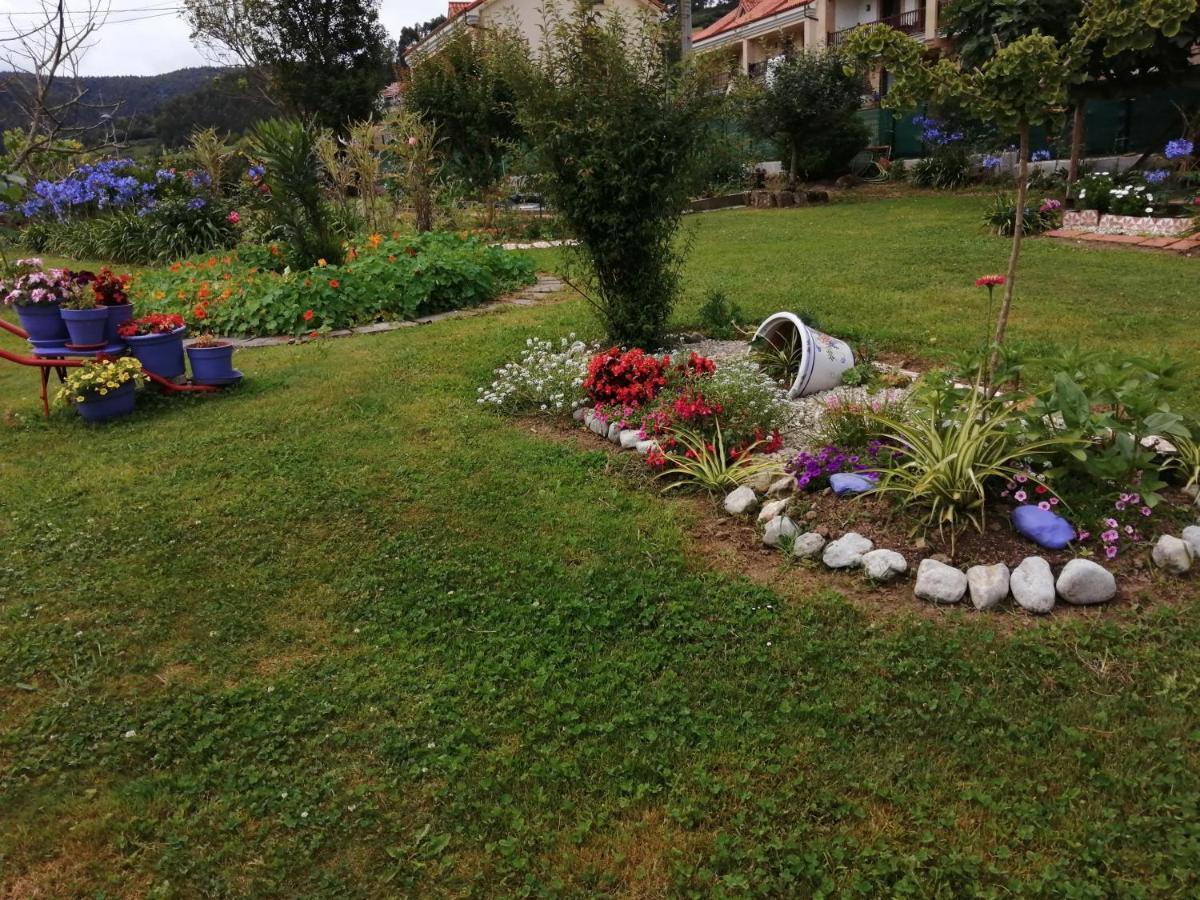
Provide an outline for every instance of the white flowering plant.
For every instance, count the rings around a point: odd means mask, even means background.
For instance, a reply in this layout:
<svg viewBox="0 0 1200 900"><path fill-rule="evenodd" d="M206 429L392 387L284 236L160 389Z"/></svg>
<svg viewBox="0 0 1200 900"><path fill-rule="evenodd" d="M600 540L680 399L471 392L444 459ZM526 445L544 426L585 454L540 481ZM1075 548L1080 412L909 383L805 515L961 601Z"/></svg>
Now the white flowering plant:
<svg viewBox="0 0 1200 900"><path fill-rule="evenodd" d="M144 383L145 375L140 362L131 356L108 360L88 360L81 366L70 371L56 397L57 402L64 405L82 402L104 396L130 382Z"/></svg>
<svg viewBox="0 0 1200 900"><path fill-rule="evenodd" d="M597 348L580 340L572 333L556 342L530 337L518 360L507 364L495 370L495 378L490 385L478 389L477 403L509 413L540 412L555 414L569 414L585 402L586 396L583 386L588 370L588 364Z"/></svg>
<svg viewBox="0 0 1200 900"><path fill-rule="evenodd" d="M713 373L706 377L703 389L704 398L711 404L719 404L723 411L719 417L725 436L734 443L753 440L787 429L793 424L795 409L774 379L748 358L721 362Z"/></svg>

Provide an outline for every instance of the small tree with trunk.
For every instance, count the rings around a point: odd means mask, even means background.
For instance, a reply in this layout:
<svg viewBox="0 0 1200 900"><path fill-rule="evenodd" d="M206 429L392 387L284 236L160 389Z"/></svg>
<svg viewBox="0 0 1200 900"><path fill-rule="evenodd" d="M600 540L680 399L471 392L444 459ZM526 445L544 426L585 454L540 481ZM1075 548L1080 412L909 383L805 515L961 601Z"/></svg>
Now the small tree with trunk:
<svg viewBox="0 0 1200 900"><path fill-rule="evenodd" d="M1017 173L1016 211L1004 293L994 330L991 351L984 373L984 384L989 388L1006 332L1016 286L1017 269L1024 233L1022 212L1028 199L1029 129L1063 114L1070 86L1086 81L1089 56L1098 50L1108 55L1149 45L1159 35L1176 36L1196 8L1196 0L1089 0L1068 39L1062 42L1035 30L1001 46L982 64L968 67L960 60L943 57L935 61L926 58L922 43L883 24L868 25L850 32L843 48L846 55L861 66L884 65L894 78L884 104L906 109L920 102L957 104L980 118L1019 135L1021 155Z"/></svg>

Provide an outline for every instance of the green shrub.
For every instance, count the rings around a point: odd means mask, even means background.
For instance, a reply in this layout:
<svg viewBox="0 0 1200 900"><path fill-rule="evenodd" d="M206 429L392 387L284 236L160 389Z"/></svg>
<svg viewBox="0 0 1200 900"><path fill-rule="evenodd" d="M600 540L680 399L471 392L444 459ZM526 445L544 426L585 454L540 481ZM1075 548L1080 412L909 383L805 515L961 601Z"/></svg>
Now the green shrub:
<svg viewBox="0 0 1200 900"><path fill-rule="evenodd" d="M1016 204L1015 195L1003 192L995 195L985 212L982 222L999 236L1011 236L1015 227L1016 213ZM1024 209L1023 226L1025 234L1040 234L1057 226L1060 204L1043 201L1037 207L1028 204Z"/></svg>
<svg viewBox="0 0 1200 900"><path fill-rule="evenodd" d="M738 323L742 315L741 309L722 290L711 290L706 293L704 302L700 308L699 314L700 324L706 335L712 338L724 340L733 338L737 332Z"/></svg>
<svg viewBox="0 0 1200 900"><path fill-rule="evenodd" d="M513 84L519 85L519 119L527 134L547 198L579 245L572 251L588 277L587 290L613 344L654 348L660 344L679 290L682 243L676 239L681 216L697 185L711 96L699 72L670 62L659 32L627 27L629 17L611 16L599 21L582 7L568 18L549 22L543 52Z"/></svg>
<svg viewBox="0 0 1200 900"><path fill-rule="evenodd" d="M136 277L130 290L142 309L182 313L193 326L228 335L261 335L344 328L381 318L407 318L481 304L533 279L533 264L527 257L447 234L431 233L404 239L370 239L341 265L317 265L305 270L280 273L261 265L262 251L254 250L185 261ZM269 256L282 256L283 251L276 245Z"/></svg>
<svg viewBox="0 0 1200 900"><path fill-rule="evenodd" d="M960 144L951 144L933 148L932 152L927 156L914 162L907 170L908 181L916 186L947 190L961 188L969 183L971 177L972 165L967 149Z"/></svg>

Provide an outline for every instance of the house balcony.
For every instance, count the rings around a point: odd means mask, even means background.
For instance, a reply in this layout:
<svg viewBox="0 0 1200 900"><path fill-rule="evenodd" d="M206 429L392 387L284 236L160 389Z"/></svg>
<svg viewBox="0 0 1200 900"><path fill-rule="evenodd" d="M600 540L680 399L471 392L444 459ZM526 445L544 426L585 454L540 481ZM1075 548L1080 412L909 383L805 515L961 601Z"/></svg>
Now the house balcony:
<svg viewBox="0 0 1200 900"><path fill-rule="evenodd" d="M851 27L828 33L827 38L827 46L836 47L842 44L849 33L861 26L867 24L883 24L891 27L906 34L924 38L926 33L926 5L921 5L915 9L879 19L874 22L867 22L857 23Z"/></svg>

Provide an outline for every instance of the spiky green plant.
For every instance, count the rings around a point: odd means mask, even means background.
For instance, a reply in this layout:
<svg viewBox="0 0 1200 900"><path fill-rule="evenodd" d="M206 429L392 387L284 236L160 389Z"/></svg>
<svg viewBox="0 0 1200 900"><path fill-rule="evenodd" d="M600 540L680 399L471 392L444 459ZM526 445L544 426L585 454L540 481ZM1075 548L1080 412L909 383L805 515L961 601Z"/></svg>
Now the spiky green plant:
<svg viewBox="0 0 1200 900"><path fill-rule="evenodd" d="M803 354L803 345L798 331L792 330L785 336L758 338L752 341L750 351L751 359L758 364L761 369L777 382L788 387L798 374Z"/></svg>
<svg viewBox="0 0 1200 900"><path fill-rule="evenodd" d="M672 429L671 436L684 448L683 452L664 453L665 465L657 477L673 479L663 488L664 492L682 487L695 487L710 491L730 491L761 473L774 470L783 471L776 460L753 457L754 451L765 442L754 442L732 460L726 450L719 422L717 422L715 436L711 441L702 433L684 429Z"/></svg>
<svg viewBox="0 0 1200 900"><path fill-rule="evenodd" d="M1171 442L1176 446L1176 453L1168 463L1168 467L1178 470L1186 480L1185 487L1200 486L1200 442L1189 436L1176 435L1171 437ZM1196 495L1196 504L1200 506L1200 494Z"/></svg>
<svg viewBox="0 0 1200 900"><path fill-rule="evenodd" d="M1077 434L1065 432L1029 440L1021 433L1019 413L1012 407L995 400L986 400L980 391L972 390L947 414L943 405L934 401L912 408L909 416L903 420L884 413L871 413L879 432L894 440L898 447L889 457L889 463L876 470L880 479L872 493L894 494L904 506L916 507L924 512L920 523L927 530L936 526L940 535L949 530L952 553L956 536L969 524L983 531L988 483L1004 482L1023 472L1031 463L1058 453L1076 451L1083 442Z"/></svg>

